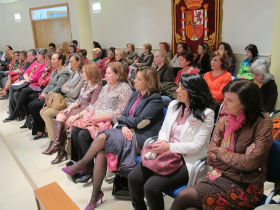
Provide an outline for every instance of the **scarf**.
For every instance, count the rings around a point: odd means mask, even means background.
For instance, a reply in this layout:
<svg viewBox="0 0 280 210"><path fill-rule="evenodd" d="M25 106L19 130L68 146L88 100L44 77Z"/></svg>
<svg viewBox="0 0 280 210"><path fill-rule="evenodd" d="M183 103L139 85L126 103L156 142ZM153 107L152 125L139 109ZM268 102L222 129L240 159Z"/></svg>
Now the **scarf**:
<svg viewBox="0 0 280 210"><path fill-rule="evenodd" d="M228 116L227 125L225 129L224 137L222 141L222 145L221 146L228 149L228 150L233 152L234 151L235 143L235 132L242 127L243 124L245 120L245 116L244 112L242 112L235 116L229 114Z"/></svg>

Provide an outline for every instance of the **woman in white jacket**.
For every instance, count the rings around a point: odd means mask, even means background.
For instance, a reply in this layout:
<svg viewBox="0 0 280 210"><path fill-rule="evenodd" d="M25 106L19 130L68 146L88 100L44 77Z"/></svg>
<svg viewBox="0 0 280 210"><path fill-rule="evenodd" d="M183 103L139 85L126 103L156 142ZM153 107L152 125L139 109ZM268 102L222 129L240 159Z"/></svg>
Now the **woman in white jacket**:
<svg viewBox="0 0 280 210"><path fill-rule="evenodd" d="M144 194L145 196L150 210L164 210L164 202L162 192L167 191L184 184L188 182L189 173L197 160L206 156L208 144L210 139L211 132L214 124L214 111L216 104L210 92L207 84L200 75L194 75L186 74L181 76L179 86L176 92L177 94L177 100L172 101L168 108L166 116L158 136L158 141L153 144L153 151L158 154L169 151L182 155L186 164L184 164L176 171L168 175L159 175L139 164L131 171L128 177L129 190L132 200L132 204L135 210L146 210L147 207L144 201Z"/></svg>

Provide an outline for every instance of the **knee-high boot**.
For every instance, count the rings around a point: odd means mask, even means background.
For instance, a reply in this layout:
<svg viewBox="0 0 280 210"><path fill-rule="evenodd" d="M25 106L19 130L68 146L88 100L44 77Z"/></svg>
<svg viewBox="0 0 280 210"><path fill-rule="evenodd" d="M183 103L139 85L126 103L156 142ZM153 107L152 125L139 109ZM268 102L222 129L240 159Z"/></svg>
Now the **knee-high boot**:
<svg viewBox="0 0 280 210"><path fill-rule="evenodd" d="M62 135L61 133L60 143L60 147L57 153L57 155L55 159L51 161L51 164L57 164L63 161L64 159L67 160L67 152L65 150L65 146L67 137L65 132L63 131Z"/></svg>
<svg viewBox="0 0 280 210"><path fill-rule="evenodd" d="M64 128L64 124L66 123L59 121L55 121L55 127L54 138L53 143L50 148L48 148L45 152L44 150L43 154L50 155L51 155L56 152L60 150L60 148L61 142L60 144L61 137L61 133L62 135Z"/></svg>

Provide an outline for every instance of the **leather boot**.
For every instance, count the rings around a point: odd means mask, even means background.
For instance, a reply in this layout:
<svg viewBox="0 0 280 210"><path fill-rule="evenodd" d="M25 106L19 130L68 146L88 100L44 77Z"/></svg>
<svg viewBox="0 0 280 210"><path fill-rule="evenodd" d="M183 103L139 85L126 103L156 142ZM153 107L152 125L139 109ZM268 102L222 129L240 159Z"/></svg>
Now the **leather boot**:
<svg viewBox="0 0 280 210"><path fill-rule="evenodd" d="M61 137L62 132L63 134L64 126L65 123L64 122L56 121L55 122L55 127L54 138L52 146L46 151L42 154L51 155L56 152L60 150L60 149L61 142L60 144Z"/></svg>
<svg viewBox="0 0 280 210"><path fill-rule="evenodd" d="M53 141L50 141L48 148L43 152L42 153L42 154L46 154L44 153L49 150L51 147L53 143Z"/></svg>
<svg viewBox="0 0 280 210"><path fill-rule="evenodd" d="M61 134L60 144L60 148L55 159L52 162L51 160L51 164L57 164L62 162L63 161L65 160L63 159L67 160L67 152L65 150L66 138L68 137L64 134L66 133L64 131L62 135Z"/></svg>

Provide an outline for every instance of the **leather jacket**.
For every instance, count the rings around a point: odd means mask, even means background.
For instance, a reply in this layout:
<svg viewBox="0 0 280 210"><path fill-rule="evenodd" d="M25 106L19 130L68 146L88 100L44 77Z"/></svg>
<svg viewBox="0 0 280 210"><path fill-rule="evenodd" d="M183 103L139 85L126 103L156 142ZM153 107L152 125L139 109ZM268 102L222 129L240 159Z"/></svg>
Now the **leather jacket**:
<svg viewBox="0 0 280 210"><path fill-rule="evenodd" d="M235 138L235 144L234 153L224 148L220 147L224 134L225 129L227 122L227 116L221 117L218 122L213 133L209 147L207 157L208 164L223 171L221 175L234 181L246 184L252 184L250 183L259 184L263 183L266 179L268 160L269 153L272 143L272 128L273 126L272 121L267 113L263 113L256 121L253 125L244 124L240 129L236 131ZM249 154L245 154L247 149L253 142L255 146Z"/></svg>

